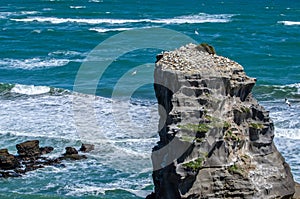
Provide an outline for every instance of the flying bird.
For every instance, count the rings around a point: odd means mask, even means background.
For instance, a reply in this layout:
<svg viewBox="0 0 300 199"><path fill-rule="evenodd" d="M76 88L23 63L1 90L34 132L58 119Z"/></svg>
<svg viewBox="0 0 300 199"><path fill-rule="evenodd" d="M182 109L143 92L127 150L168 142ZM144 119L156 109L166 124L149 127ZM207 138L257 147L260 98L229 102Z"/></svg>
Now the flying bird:
<svg viewBox="0 0 300 199"><path fill-rule="evenodd" d="M285 98L285 103L290 107L291 107L291 103L289 102L287 98Z"/></svg>
<svg viewBox="0 0 300 199"><path fill-rule="evenodd" d="M136 70L131 73L132 76L137 74L137 70Z"/></svg>

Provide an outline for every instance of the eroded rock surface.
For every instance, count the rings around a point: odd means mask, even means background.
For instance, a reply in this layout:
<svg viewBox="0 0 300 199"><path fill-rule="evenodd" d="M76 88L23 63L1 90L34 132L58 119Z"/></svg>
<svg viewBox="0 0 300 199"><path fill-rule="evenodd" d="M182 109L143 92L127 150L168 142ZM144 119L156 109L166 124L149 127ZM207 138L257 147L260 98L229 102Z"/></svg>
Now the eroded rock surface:
<svg viewBox="0 0 300 199"><path fill-rule="evenodd" d="M160 119L159 124L159 132L160 140L153 150L152 158L154 171L153 177L156 192L148 198L166 199L195 198L292 198L295 191L295 184L289 166L273 144L274 132L274 126L269 114L253 97L251 92L256 80L247 76L241 65L227 58L206 52L192 43L171 52L165 52L157 57L154 77L155 81L154 87L159 106Z"/></svg>

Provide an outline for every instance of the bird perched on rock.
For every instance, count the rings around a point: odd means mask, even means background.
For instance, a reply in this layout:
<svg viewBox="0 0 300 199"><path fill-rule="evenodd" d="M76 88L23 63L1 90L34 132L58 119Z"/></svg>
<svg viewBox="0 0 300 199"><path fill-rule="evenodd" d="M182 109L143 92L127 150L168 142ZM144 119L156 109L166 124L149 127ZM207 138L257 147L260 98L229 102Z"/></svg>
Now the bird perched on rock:
<svg viewBox="0 0 300 199"><path fill-rule="evenodd" d="M290 107L291 107L291 103L289 102L287 98L285 98L285 103Z"/></svg>

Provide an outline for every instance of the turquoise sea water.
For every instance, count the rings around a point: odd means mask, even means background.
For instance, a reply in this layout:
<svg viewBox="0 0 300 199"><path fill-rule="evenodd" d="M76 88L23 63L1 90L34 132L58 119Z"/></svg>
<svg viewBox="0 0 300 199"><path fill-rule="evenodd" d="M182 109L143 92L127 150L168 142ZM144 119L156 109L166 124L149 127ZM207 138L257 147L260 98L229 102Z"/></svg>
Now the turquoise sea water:
<svg viewBox="0 0 300 199"><path fill-rule="evenodd" d="M275 143L290 165L296 180L300 182L300 120L300 2L279 0L271 1L239 1L235 0L225 1L176 1L92 0L30 0L26 1L2 0L0 4L0 126L0 148L8 148L11 153L16 153L15 144L30 139L39 139L42 145L50 145L55 147L55 151L49 157L55 157L62 153L66 145L79 147L82 142L88 142L96 145L96 150L91 153L88 160L76 162L65 162L66 167L62 168L50 167L29 173L21 178L13 179L0 179L0 198L142 198L152 191L151 166L150 156L152 148L158 140L156 131L158 118L151 79L153 65L142 65L155 62L155 55L165 49L146 48L134 50L118 57L105 71L101 77L96 90L96 98L93 102L95 120L81 122L80 118L85 118L85 107L79 107L79 113L74 108L74 96L72 90L81 65L92 50L102 42L126 30L153 28L163 28L172 30L188 36L200 43L205 42L214 46L218 54L234 60L243 65L248 75L258 79L254 94L260 103L268 109L275 124ZM122 98L115 97L115 91L129 91L131 85L129 76L136 82L147 82L132 94L129 102ZM88 101L94 93L87 89L85 93L76 93L80 100ZM85 125L98 127L95 131L81 133ZM292 104L290 108L283 102L286 96ZM87 75L93 75L97 71L87 71ZM106 57L110 55L108 50Z"/></svg>

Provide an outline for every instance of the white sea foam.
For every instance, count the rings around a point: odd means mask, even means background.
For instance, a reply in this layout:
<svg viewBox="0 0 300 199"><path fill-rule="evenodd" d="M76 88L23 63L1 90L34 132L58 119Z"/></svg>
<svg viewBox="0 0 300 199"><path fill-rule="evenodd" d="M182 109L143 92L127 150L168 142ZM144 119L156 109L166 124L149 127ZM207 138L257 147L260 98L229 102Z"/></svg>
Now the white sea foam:
<svg viewBox="0 0 300 199"><path fill-rule="evenodd" d="M103 188L96 186L90 186L84 185L78 186L78 185L76 186L66 186L64 189L68 190L68 193L65 195L74 196L72 195L80 196L85 194L88 193L90 194L93 193L93 195L105 194L105 192L111 190L115 190L115 188L110 188L112 189L107 188Z"/></svg>
<svg viewBox="0 0 300 199"><path fill-rule="evenodd" d="M279 21L277 22L283 24L287 26L300 25L300 21Z"/></svg>
<svg viewBox="0 0 300 199"><path fill-rule="evenodd" d="M34 15L40 13L37 11L21 11L20 14L23 15Z"/></svg>
<svg viewBox="0 0 300 199"><path fill-rule="evenodd" d="M19 22L47 22L55 24L68 23L76 23L95 24L101 24L105 23L110 24L116 24L133 23L147 22L151 21L147 19L142 19L138 20L134 19L89 19L85 18L87 19L80 18L82 19L70 18L65 18L47 17L27 17L29 18L17 19L11 19L11 20Z"/></svg>
<svg viewBox="0 0 300 199"><path fill-rule="evenodd" d="M186 23L191 24L210 23L226 23L231 21L231 17L235 15L225 14L218 14L212 15L203 13L199 13L201 14L195 15L182 16L169 19L161 19L151 20L152 23L156 23L173 24L182 24Z"/></svg>
<svg viewBox="0 0 300 199"><path fill-rule="evenodd" d="M44 8L41 10L46 11L52 11L54 9L52 8Z"/></svg>
<svg viewBox="0 0 300 199"><path fill-rule="evenodd" d="M110 32L125 31L134 29L136 28L127 28L123 27L121 28L92 28L88 29L91 31L95 31L101 33ZM160 26L145 26L139 29L143 29L150 28L156 28L154 27L158 28Z"/></svg>
<svg viewBox="0 0 300 199"><path fill-rule="evenodd" d="M29 95L35 95L44 94L50 92L50 87L45 86L41 86L27 85L16 84L11 90L10 92L15 93Z"/></svg>
<svg viewBox="0 0 300 199"><path fill-rule="evenodd" d="M66 59L47 59L49 58L43 59L39 58L23 59L10 59L7 58L0 60L0 67L7 68L14 68L31 70L32 69L39 69L43 68L56 67L63 66L69 63L70 60Z"/></svg>
<svg viewBox="0 0 300 199"><path fill-rule="evenodd" d="M133 103L129 107L123 106L125 110L119 110L120 114L127 111L133 120L130 122L119 121L115 114L113 114L113 104L111 99L80 94L74 94L81 96L86 99L94 99L96 118L89 120L86 125L88 127L92 124L96 125L96 129L88 128L88 133L82 132L80 126L81 119L78 120L74 118L75 112L80 111L80 115L84 118L86 113L92 114L86 111L84 104L80 107L73 103L74 96L70 94L55 95L47 94L24 97L22 96L14 98L14 100L5 100L1 101L0 106L2 118L0 121L0 133L2 137L13 137L17 138L38 139L56 148L62 148L68 145L72 146L80 141L84 143L91 143L95 144L95 150L89 154L107 168L112 166L119 171L140 173L145 168L151 169L151 149L158 140L156 131L157 127L158 115L156 112L151 121L152 114L149 105ZM21 85L17 85L10 91L26 94L37 94L50 91L48 87L42 87ZM135 121L140 121L137 125ZM157 113L157 106L155 110Z"/></svg>
<svg viewBox="0 0 300 199"><path fill-rule="evenodd" d="M41 30L33 30L32 33L35 33L39 34L43 31Z"/></svg>
<svg viewBox="0 0 300 199"><path fill-rule="evenodd" d="M103 2L103 0L89 0L89 2L98 3Z"/></svg>
<svg viewBox="0 0 300 199"><path fill-rule="evenodd" d="M280 128L276 128L275 131L276 136L278 137L282 137L291 139L296 140L300 140L300 129L288 129Z"/></svg>
<svg viewBox="0 0 300 199"><path fill-rule="evenodd" d="M300 94L300 83L296 83L292 84L288 85L288 86L297 88L297 94Z"/></svg>
<svg viewBox="0 0 300 199"><path fill-rule="evenodd" d="M82 9L86 8L86 6L70 6L71 9Z"/></svg>
<svg viewBox="0 0 300 199"><path fill-rule="evenodd" d="M135 179L120 179L117 181L104 184L102 186L98 186L94 183L90 183L90 184L82 182L75 184L65 186L64 189L68 191L69 192L65 195L74 196L82 196L87 194L91 195L95 195L106 194L106 192L118 190L123 190L131 193L139 197L145 198L145 197L151 193L151 191L143 190L146 187L152 184L150 180L151 179L138 179L141 181L139 181Z"/></svg>
<svg viewBox="0 0 300 199"><path fill-rule="evenodd" d="M0 122L0 132L11 132L11 136L26 136L35 137L43 139L48 139L81 140L84 142L89 142L101 146L97 151L103 151L108 150L106 156L111 157L119 156L118 161L122 160L119 165L126 164L127 157L133 157L139 161L149 160L152 147L158 139L153 137L157 133L152 130L157 128L158 114L154 115L155 119L151 122L147 117L153 117L149 112L149 106L132 105L128 107L124 106L134 119L131 123L126 123L116 120L115 116L112 112L112 100L106 98L96 97L95 102L96 119L88 122L87 127L92 123L96 123L97 128L93 129L89 128L89 134L84 134L80 132L80 120L74 120L74 112L79 111L84 118L85 107L75 107L78 105L73 103L73 95L69 94L64 94L60 95L43 95L26 98L17 98L14 100L3 101L0 105L1 113L3 118ZM35 95L50 92L50 87L23 85L16 84L11 91L12 92L30 95ZM136 128L135 120L142 121ZM89 95L76 94L88 99ZM129 167L134 167L134 163Z"/></svg>
<svg viewBox="0 0 300 199"><path fill-rule="evenodd" d="M297 90L297 94L300 94L300 83L293 83L295 84L290 84L277 86L273 86L276 88L276 87L283 90L283 92L286 87L292 88L296 88Z"/></svg>
<svg viewBox="0 0 300 199"><path fill-rule="evenodd" d="M279 85L274 85L272 86L282 88L289 87L295 87L300 88L300 83L293 83L293 84Z"/></svg>
<svg viewBox="0 0 300 199"><path fill-rule="evenodd" d="M67 134L63 135L64 134L58 134L55 132L51 132L50 130L46 132L47 131L40 131L38 135L36 132L23 131L15 130L8 130L10 129L4 130L0 129L0 135L5 135L13 137L20 137L20 138L24 137L28 137L36 139L47 140L59 140L65 142L75 142L73 143L80 141L80 137L76 136L71 136ZM17 123L18 124L20 121L17 122ZM23 141L22 139L21 142Z"/></svg>
<svg viewBox="0 0 300 199"><path fill-rule="evenodd" d="M66 186L65 189L69 191L66 195L73 196L81 196L86 194L98 195L103 194L104 196L106 192L110 191L114 191L119 189L129 192L139 197L144 198L151 193L151 191L143 190L136 190L127 188L121 189L123 188L120 188L121 184L120 183L119 187L104 188L97 186L82 185L76 186Z"/></svg>
<svg viewBox="0 0 300 199"><path fill-rule="evenodd" d="M300 103L296 101L292 100L291 101L292 105L290 108L286 103L285 105L284 99L280 99L278 100L274 100L266 102L261 102L262 105L268 110L270 110L270 116L274 122L275 126L275 133L276 137L280 137L292 139L296 140L300 140L300 123L299 119L300 115L299 108L300 110ZM293 85L289 84L288 86L295 86L295 84Z"/></svg>
<svg viewBox="0 0 300 199"><path fill-rule="evenodd" d="M22 16L27 15L35 15L39 13L38 11L21 11L17 12L0 12L0 19L4 19L10 17Z"/></svg>
<svg viewBox="0 0 300 199"><path fill-rule="evenodd" d="M132 28L91 28L88 30L92 31L101 32L99 33L111 32L120 31L124 31L134 29Z"/></svg>
<svg viewBox="0 0 300 199"><path fill-rule="evenodd" d="M0 19L3 19L12 14L10 13L12 12L0 12Z"/></svg>
<svg viewBox="0 0 300 199"><path fill-rule="evenodd" d="M287 91L292 94L295 95L295 94L298 95L300 94L300 83L292 83L294 84L278 85L260 85L260 86L268 88L273 88L275 92L276 91L287 92ZM261 94L261 96L266 95L264 96L268 96L272 95L272 92L268 93L265 93ZM291 90L293 90L296 89L296 91L292 91L291 93ZM280 101L282 101L282 99L277 99ZM292 88L294 89L291 89Z"/></svg>
<svg viewBox="0 0 300 199"><path fill-rule="evenodd" d="M87 55L80 52L68 50L58 50L56 51L55 51L47 54L50 56L56 56L54 55L63 56L85 56Z"/></svg>
<svg viewBox="0 0 300 199"><path fill-rule="evenodd" d="M212 23L226 23L231 21L231 17L235 15L227 14L217 14L213 15L209 14L201 13L197 15L190 15L164 19L97 19L93 18L89 19L85 18L78 19L74 18L67 18L45 17L30 17L18 19L11 19L11 20L19 22L47 22L55 24L66 23L75 23L98 24L114 24L137 23L145 23L168 24L185 24L185 23L189 24Z"/></svg>

